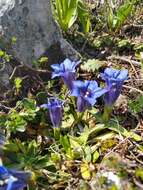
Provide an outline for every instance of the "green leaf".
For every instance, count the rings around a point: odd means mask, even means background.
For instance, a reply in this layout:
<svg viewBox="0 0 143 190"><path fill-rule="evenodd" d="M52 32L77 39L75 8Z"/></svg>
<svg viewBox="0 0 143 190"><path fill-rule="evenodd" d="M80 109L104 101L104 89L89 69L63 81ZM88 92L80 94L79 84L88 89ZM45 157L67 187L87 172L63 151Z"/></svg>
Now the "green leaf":
<svg viewBox="0 0 143 190"><path fill-rule="evenodd" d="M100 155L98 151L95 151L93 154L92 158L92 162L95 163L98 159Z"/></svg>
<svg viewBox="0 0 143 190"><path fill-rule="evenodd" d="M17 39L14 35L11 39L11 43L14 44L17 42Z"/></svg>
<svg viewBox="0 0 143 190"><path fill-rule="evenodd" d="M0 50L0 57L4 57L5 53L4 51Z"/></svg>
<svg viewBox="0 0 143 190"><path fill-rule="evenodd" d="M32 99L24 98L21 103L23 104L24 108L26 108L28 110L35 110L36 108L36 101Z"/></svg>
<svg viewBox="0 0 143 190"><path fill-rule="evenodd" d="M69 136L69 140L72 148L76 148L74 147L78 148L81 148L81 144L78 142L78 138L71 136Z"/></svg>
<svg viewBox="0 0 143 190"><path fill-rule="evenodd" d="M45 92L38 92L36 96L38 103L42 105L43 104L47 101L47 93Z"/></svg>
<svg viewBox="0 0 143 190"><path fill-rule="evenodd" d="M117 20L117 22L115 26L117 32L119 30L126 20L131 13L131 12L133 9L133 3L132 3L129 1L125 1L125 3L118 8L116 12Z"/></svg>
<svg viewBox="0 0 143 190"><path fill-rule="evenodd" d="M94 72L100 70L98 69L102 67L106 64L105 63L104 61L101 61L97 59L90 59L82 65L81 68L82 69L85 71L90 72Z"/></svg>
<svg viewBox="0 0 143 190"><path fill-rule="evenodd" d="M108 7L107 11L108 13L107 20L108 28L111 30L109 31L118 32L126 21L129 16L133 10L133 6L135 3L135 1L126 0L126 1L115 10L114 11L108 3Z"/></svg>
<svg viewBox="0 0 143 190"><path fill-rule="evenodd" d="M138 114L136 113L142 112L143 108L143 96L139 96L136 100L132 101L129 101L129 107L133 113Z"/></svg>
<svg viewBox="0 0 143 190"><path fill-rule="evenodd" d="M62 128L70 128L71 127L75 120L73 116L74 115L69 114L71 115L67 115L66 117L62 122Z"/></svg>
<svg viewBox="0 0 143 190"><path fill-rule="evenodd" d="M73 155L72 154L70 142L68 136L62 136L61 134L60 139L60 143L63 147L65 152L66 152L67 157L72 158Z"/></svg>
<svg viewBox="0 0 143 190"><path fill-rule="evenodd" d="M105 124L105 128L107 128L120 134L126 137L134 139L136 141L141 141L142 140L141 136L138 135L131 131L130 132L128 131L123 127L119 125L116 121L111 121L113 122L109 122L106 126Z"/></svg>
<svg viewBox="0 0 143 190"><path fill-rule="evenodd" d="M1 129L3 125L3 128L5 126L5 122L6 122L8 116L5 114L0 112L0 125Z"/></svg>
<svg viewBox="0 0 143 190"><path fill-rule="evenodd" d="M111 31L113 28L114 22L113 24L114 20L114 16L113 11L111 7L109 7L108 10L108 14L107 21L108 27Z"/></svg>
<svg viewBox="0 0 143 190"><path fill-rule="evenodd" d="M131 46L130 41L127 39L122 39L124 40L119 40L118 44L116 45L120 48L127 47Z"/></svg>
<svg viewBox="0 0 143 190"><path fill-rule="evenodd" d="M143 51L143 43L138 43L137 45L136 43L133 49L137 51Z"/></svg>
<svg viewBox="0 0 143 190"><path fill-rule="evenodd" d="M88 180L90 179L91 175L88 163L84 162L86 163L82 163L80 167L81 175L83 179Z"/></svg>
<svg viewBox="0 0 143 190"><path fill-rule="evenodd" d="M67 31L74 23L77 17L77 6L78 0L56 0L55 5L55 15L57 20L64 31Z"/></svg>
<svg viewBox="0 0 143 190"><path fill-rule="evenodd" d="M5 143L4 150L4 151L8 151L9 150L13 152L16 152L16 154L19 150L18 146L14 143L10 142L6 144Z"/></svg>
<svg viewBox="0 0 143 190"><path fill-rule="evenodd" d="M116 134L112 132L109 132L104 134L98 135L98 136L94 138L94 140L99 141L106 141L104 140L113 139L111 138L115 137Z"/></svg>
<svg viewBox="0 0 143 190"><path fill-rule="evenodd" d="M17 79L16 77L14 81L16 89L19 90L22 86L22 79L19 77L17 77Z"/></svg>
<svg viewBox="0 0 143 190"><path fill-rule="evenodd" d="M84 33L88 33L90 29L91 25L90 19L90 15L88 10L86 6L83 1L79 0L78 3L78 16L79 20L82 25L83 31Z"/></svg>
<svg viewBox="0 0 143 190"><path fill-rule="evenodd" d="M18 113L14 112L10 114L9 118L6 122L6 126L8 130L15 132L17 131L22 132L26 131L25 130L26 125L27 127L27 123Z"/></svg>
<svg viewBox="0 0 143 190"><path fill-rule="evenodd" d="M90 146L86 146L84 149L85 157L85 161L88 163L90 163L92 158L91 151L91 150Z"/></svg>
<svg viewBox="0 0 143 190"><path fill-rule="evenodd" d="M48 62L48 57L43 57L45 56L41 57L38 61L41 65L42 64L46 62Z"/></svg>
<svg viewBox="0 0 143 190"><path fill-rule="evenodd" d="M61 159L61 157L59 153L51 153L51 160L54 162L59 162Z"/></svg>
<svg viewBox="0 0 143 190"><path fill-rule="evenodd" d="M135 171L135 173L136 177L140 178L143 183L143 168L137 168Z"/></svg>

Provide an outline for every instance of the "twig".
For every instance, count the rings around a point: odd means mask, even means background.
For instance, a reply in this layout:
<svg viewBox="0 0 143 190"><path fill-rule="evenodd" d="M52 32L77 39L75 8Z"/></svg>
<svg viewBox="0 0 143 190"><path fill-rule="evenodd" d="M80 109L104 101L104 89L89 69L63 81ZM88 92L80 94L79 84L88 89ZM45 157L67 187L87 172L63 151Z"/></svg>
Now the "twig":
<svg viewBox="0 0 143 190"><path fill-rule="evenodd" d="M133 28L131 27L143 29L143 25L139 24L131 24L129 25L125 25L123 28L123 30L127 30L129 28Z"/></svg>
<svg viewBox="0 0 143 190"><path fill-rule="evenodd" d="M143 95L143 91L131 86L123 85L124 88L136 91L137 92L138 92Z"/></svg>
<svg viewBox="0 0 143 190"><path fill-rule="evenodd" d="M36 70L26 65L21 64L21 65L16 66L13 71L9 79L11 80L14 79L15 76L18 71L22 71L26 73L26 74L33 75L37 75L35 76L42 74L52 75L51 74L51 72L47 70Z"/></svg>
<svg viewBox="0 0 143 190"><path fill-rule="evenodd" d="M141 63L137 61L131 60L125 57L121 56L113 56L113 55L106 58L109 60L114 59L123 61L127 63L131 64L131 63L135 66L141 67Z"/></svg>
<svg viewBox="0 0 143 190"><path fill-rule="evenodd" d="M9 111L10 109L11 111L11 108L1 104L0 102L0 108L3 108Z"/></svg>
<svg viewBox="0 0 143 190"><path fill-rule="evenodd" d="M135 184L135 185L139 187L139 189L143 189L143 185L134 178L133 179L133 180Z"/></svg>
<svg viewBox="0 0 143 190"><path fill-rule="evenodd" d="M131 155L136 161L142 165L143 165L143 162L136 157L133 153L134 152L129 151Z"/></svg>

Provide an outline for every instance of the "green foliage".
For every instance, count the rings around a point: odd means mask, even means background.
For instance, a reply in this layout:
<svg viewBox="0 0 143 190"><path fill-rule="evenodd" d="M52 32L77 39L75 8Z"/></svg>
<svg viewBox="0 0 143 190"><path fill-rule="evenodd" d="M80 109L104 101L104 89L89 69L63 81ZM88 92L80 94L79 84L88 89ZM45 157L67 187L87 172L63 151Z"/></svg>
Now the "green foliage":
<svg viewBox="0 0 143 190"><path fill-rule="evenodd" d="M27 123L22 116L18 113L14 111L9 115L7 122L6 121L6 125L7 129L12 132L17 132L15 131L24 132L25 130L25 126L26 128Z"/></svg>
<svg viewBox="0 0 143 190"><path fill-rule="evenodd" d="M18 140L15 140L15 141L7 143L4 148L4 151L8 158L11 160L11 159L15 161L15 165L17 162L17 164L20 169L25 168L32 171L45 168L46 167L49 165L48 160L48 159L47 155L43 156L41 155L41 151L40 144L37 144L35 140L33 140L30 142L22 142Z"/></svg>
<svg viewBox="0 0 143 190"><path fill-rule="evenodd" d="M73 25L77 17L77 12L78 0L55 0L55 15L58 22L63 30L66 31Z"/></svg>
<svg viewBox="0 0 143 190"><path fill-rule="evenodd" d="M140 178L142 182L143 180L143 168L137 168L135 172L136 177Z"/></svg>
<svg viewBox="0 0 143 190"><path fill-rule="evenodd" d="M131 1L129 0L127 0L114 11L112 7L108 4L108 11L107 24L110 31L111 32L118 32L126 21L127 19L130 15L133 10L135 2L136 2L135 0Z"/></svg>
<svg viewBox="0 0 143 190"><path fill-rule="evenodd" d="M84 0L79 0L78 3L78 18L82 26L82 29L84 33L89 33L91 26L90 17L89 12L86 6L83 1Z"/></svg>
<svg viewBox="0 0 143 190"><path fill-rule="evenodd" d="M22 132L24 132L26 129L27 124L32 121L33 123L36 118L36 116L39 110L40 109L36 107L36 102L33 100L27 99L23 99L22 101L17 103L16 109L12 109L10 112L7 117L7 120L5 124L6 127L9 132L13 132L16 133L17 131ZM17 111L17 109L20 109L20 111Z"/></svg>
<svg viewBox="0 0 143 190"><path fill-rule="evenodd" d="M123 135L125 137L129 138L129 137L136 141L137 141L137 142L142 140L141 136L138 135L132 131L129 131L127 130L123 127L119 125L118 121L115 120L114 122L114 120L110 122L106 125L104 126L107 128L118 133L119 135Z"/></svg>
<svg viewBox="0 0 143 190"><path fill-rule="evenodd" d="M54 7L54 9L55 17L61 27L65 32L74 24L78 18L82 26L83 30L84 33L88 33L90 29L90 19L89 12L84 3L82 0L55 0Z"/></svg>
<svg viewBox="0 0 143 190"><path fill-rule="evenodd" d="M10 61L11 56L6 53L5 51L1 50L0 51L0 58L3 58L3 61L8 62Z"/></svg>
<svg viewBox="0 0 143 190"><path fill-rule="evenodd" d="M6 53L7 52L0 49L0 70L4 68L6 63L10 61L11 56Z"/></svg>
<svg viewBox="0 0 143 190"><path fill-rule="evenodd" d="M11 40L11 44L13 45L16 44L17 40L17 38L13 36Z"/></svg>
<svg viewBox="0 0 143 190"><path fill-rule="evenodd" d="M97 71L106 64L105 63L104 61L101 61L97 59L88 59L87 62L84 63L81 67L82 70L89 72L93 72Z"/></svg>
<svg viewBox="0 0 143 190"><path fill-rule="evenodd" d="M122 39L124 40L119 40L117 44L118 48L129 48L127 47L131 46L130 41L127 39Z"/></svg>
<svg viewBox="0 0 143 190"><path fill-rule="evenodd" d="M139 96L136 100L133 101L129 101L129 106L132 112L136 114L142 112L143 108L143 96Z"/></svg>
<svg viewBox="0 0 143 190"><path fill-rule="evenodd" d="M15 86L17 93L19 92L22 86L22 79L18 77L17 78L16 77L14 81L15 85Z"/></svg>
<svg viewBox="0 0 143 190"><path fill-rule="evenodd" d="M48 61L48 57L44 56L43 56L38 60L39 66L43 67L42 66L46 65Z"/></svg>

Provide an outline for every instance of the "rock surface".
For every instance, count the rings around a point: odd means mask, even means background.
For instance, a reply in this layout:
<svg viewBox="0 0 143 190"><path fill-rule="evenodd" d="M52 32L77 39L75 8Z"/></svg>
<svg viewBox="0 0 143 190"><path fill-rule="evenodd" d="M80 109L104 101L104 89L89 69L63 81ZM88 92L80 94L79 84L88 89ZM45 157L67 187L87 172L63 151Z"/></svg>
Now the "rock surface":
<svg viewBox="0 0 143 190"><path fill-rule="evenodd" d="M67 52L74 52L70 45L63 40L59 29L53 18L50 5L50 0L0 0L0 31L3 35L3 39L4 45L10 44L11 40L14 36L17 40L15 44L8 47L9 52L25 64L30 64L46 52L48 56L48 50L51 46L54 50L55 47L61 49L61 53L66 56ZM62 49L62 48L66 43L66 48ZM51 56L51 51L49 51L49 56ZM70 48L70 51L67 50Z"/></svg>
<svg viewBox="0 0 143 190"><path fill-rule="evenodd" d="M27 64L28 66L32 66L32 62L36 60L43 55L48 56L48 64L55 63L67 57L74 59L77 55L74 49L62 37L60 30L58 26L55 22L51 11L50 0L0 0L0 35L1 39L0 44L0 48L6 49L8 53L15 57L20 63ZM16 40L16 43L11 43L13 36ZM0 71L0 75L6 74L7 75L4 71ZM4 77L4 81L7 81L7 77ZM2 83L3 81L0 76L0 82Z"/></svg>

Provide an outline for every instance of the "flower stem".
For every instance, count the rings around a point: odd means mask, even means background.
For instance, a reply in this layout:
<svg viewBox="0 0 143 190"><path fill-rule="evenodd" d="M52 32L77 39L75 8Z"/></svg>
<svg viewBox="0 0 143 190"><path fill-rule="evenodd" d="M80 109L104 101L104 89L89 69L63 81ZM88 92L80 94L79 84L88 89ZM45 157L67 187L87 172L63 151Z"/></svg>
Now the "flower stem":
<svg viewBox="0 0 143 190"><path fill-rule="evenodd" d="M78 120L77 118L78 123L81 122L84 115L84 112L82 112L78 114Z"/></svg>
<svg viewBox="0 0 143 190"><path fill-rule="evenodd" d="M106 124L109 120L112 112L112 106L105 106L104 109L103 118L103 120Z"/></svg>
<svg viewBox="0 0 143 190"><path fill-rule="evenodd" d="M55 140L59 140L60 138L60 130L61 129L57 128L52 129L54 130L54 136Z"/></svg>

